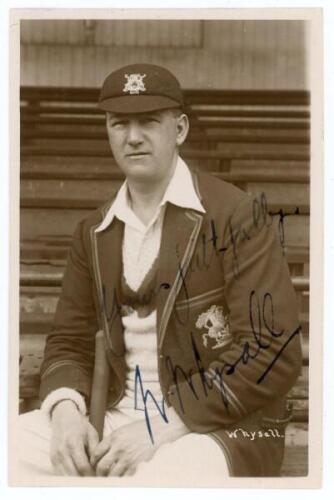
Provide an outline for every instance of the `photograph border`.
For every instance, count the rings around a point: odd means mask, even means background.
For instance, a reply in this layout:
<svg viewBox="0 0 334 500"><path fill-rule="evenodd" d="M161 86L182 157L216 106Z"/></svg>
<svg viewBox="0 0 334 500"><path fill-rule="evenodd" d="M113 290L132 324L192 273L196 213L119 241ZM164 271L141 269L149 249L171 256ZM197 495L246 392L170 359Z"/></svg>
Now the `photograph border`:
<svg viewBox="0 0 334 500"><path fill-rule="evenodd" d="M10 184L10 210L9 214L10 242L10 283L9 368L9 447L9 479L11 485L18 485L16 471L15 450L19 445L16 434L18 413L18 392L19 369L17 361L19 357L19 229L20 173L19 126L20 112L19 99L20 77L20 32L19 27L21 19L59 19L80 19L84 18L105 19L240 19L303 19L311 22L311 31L309 69L311 100L311 159L310 176L311 180L310 227L310 331L309 386L309 475L304 477L260 478L230 478L225 481L225 488L317 488L321 486L322 466L322 406L323 400L322 389L323 349L323 337L319 338L319 331L323 332L323 287L324 283L323 270L324 255L323 240L324 235L323 186L324 177L323 152L323 78L318 77L323 74L322 12L320 8L292 9L281 8L219 9L139 9L75 9L12 9L10 13ZM51 478L40 482L37 486L108 486L108 479L98 478Z"/></svg>

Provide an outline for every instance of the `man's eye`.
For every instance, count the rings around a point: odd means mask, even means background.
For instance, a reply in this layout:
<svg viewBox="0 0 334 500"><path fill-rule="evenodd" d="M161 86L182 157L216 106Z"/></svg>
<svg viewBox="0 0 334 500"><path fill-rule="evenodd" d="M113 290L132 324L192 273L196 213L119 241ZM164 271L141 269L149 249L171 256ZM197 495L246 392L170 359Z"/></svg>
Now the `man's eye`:
<svg viewBox="0 0 334 500"><path fill-rule="evenodd" d="M147 124L153 123L157 123L158 121L158 119L154 117L148 117L144 119L143 118L143 122Z"/></svg>
<svg viewBox="0 0 334 500"><path fill-rule="evenodd" d="M121 120L119 121L117 121L110 123L110 126L113 128L120 128L124 126L125 126L125 121Z"/></svg>

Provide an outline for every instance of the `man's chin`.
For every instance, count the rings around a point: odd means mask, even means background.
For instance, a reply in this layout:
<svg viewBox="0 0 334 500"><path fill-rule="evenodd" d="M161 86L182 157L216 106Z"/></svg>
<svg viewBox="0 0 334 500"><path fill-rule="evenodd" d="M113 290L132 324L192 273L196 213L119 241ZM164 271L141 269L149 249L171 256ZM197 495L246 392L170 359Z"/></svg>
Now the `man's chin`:
<svg viewBox="0 0 334 500"><path fill-rule="evenodd" d="M142 178L148 180L146 179L154 178L156 173L154 169L150 167L146 164L138 161L139 162L133 162L127 165L124 171L125 174L128 179L135 178L139 179Z"/></svg>

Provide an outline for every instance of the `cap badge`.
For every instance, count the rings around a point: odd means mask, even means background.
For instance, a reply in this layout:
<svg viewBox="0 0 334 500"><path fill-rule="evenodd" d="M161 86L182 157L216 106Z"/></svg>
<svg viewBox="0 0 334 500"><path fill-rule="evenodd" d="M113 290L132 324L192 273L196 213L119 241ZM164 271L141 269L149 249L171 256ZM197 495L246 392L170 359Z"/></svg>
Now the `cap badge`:
<svg viewBox="0 0 334 500"><path fill-rule="evenodd" d="M127 81L124 86L123 92L128 92L132 95L133 94L138 94L141 92L145 92L146 90L143 80L145 78L146 74L126 74L124 75L127 80Z"/></svg>

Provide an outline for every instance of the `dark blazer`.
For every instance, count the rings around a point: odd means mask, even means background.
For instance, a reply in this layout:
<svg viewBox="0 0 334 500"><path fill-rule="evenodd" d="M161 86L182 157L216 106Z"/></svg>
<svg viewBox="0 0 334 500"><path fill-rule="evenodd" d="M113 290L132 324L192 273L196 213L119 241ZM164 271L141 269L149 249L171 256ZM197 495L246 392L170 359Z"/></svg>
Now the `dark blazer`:
<svg viewBox="0 0 334 500"><path fill-rule="evenodd" d="M168 204L165 215L160 252L156 294L157 304L157 334L159 377L166 404L172 405L187 426L194 432L207 433L222 446L231 474L235 476L263 476L278 475L283 456L285 427L287 419L284 396L295 382L301 368L301 350L296 299L285 258L278 240L277 224L263 208L263 200L251 197L234 186L202 173L197 173L192 177L206 214ZM42 399L52 390L65 386L79 390L89 401L94 361L94 340L97 329L104 329L106 348L111 371L109 398L110 406L116 405L123 395L126 369L120 306L119 286L122 267L121 249L124 224L116 219L102 232L95 232L113 200L80 223L75 231L53 329L47 340L42 370L40 395Z"/></svg>

